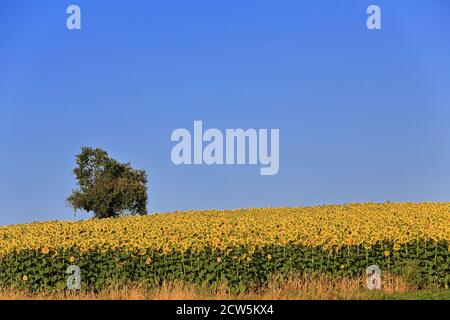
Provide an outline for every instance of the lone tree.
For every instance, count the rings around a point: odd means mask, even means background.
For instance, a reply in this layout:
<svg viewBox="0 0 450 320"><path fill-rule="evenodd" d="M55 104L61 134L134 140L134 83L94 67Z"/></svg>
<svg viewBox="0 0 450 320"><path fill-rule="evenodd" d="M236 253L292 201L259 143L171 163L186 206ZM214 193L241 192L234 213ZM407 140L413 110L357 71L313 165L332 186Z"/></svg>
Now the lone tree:
<svg viewBox="0 0 450 320"><path fill-rule="evenodd" d="M77 166L73 171L77 179L79 188L73 191L67 200L75 210L84 210L88 212L94 212L95 218L102 218L115 217L128 214L135 215L145 215L147 212L147 173L143 170L134 170L129 163L121 163L109 157L106 151L98 148L94 149L87 147L83 147L80 154L77 155L76 160Z"/></svg>

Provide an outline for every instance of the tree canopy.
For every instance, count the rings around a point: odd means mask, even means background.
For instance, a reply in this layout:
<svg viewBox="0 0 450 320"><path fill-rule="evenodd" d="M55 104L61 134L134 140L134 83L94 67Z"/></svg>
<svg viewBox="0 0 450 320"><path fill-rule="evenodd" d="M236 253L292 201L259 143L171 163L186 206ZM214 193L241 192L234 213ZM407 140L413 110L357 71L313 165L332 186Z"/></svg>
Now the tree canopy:
<svg viewBox="0 0 450 320"><path fill-rule="evenodd" d="M83 210L89 212L93 212L96 218L101 218L116 217L122 215L143 215L147 214L147 173L143 170L136 170L131 167L130 163L121 163L109 157L107 152L98 148L83 147L80 153L76 157L76 162L77 166L73 171L78 183L78 189L74 190L67 200L75 210Z"/></svg>

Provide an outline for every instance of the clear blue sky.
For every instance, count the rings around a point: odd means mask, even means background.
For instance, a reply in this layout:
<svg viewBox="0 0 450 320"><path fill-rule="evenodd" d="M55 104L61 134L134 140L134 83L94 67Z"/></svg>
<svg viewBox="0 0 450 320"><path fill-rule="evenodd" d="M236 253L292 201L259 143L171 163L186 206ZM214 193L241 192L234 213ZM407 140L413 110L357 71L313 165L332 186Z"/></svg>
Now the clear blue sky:
<svg viewBox="0 0 450 320"><path fill-rule="evenodd" d="M260 1L151 1L1 0L0 8L0 225L54 219L75 219L65 200L75 186L73 174L74 158L81 146L101 147L121 161L127 161L149 173L149 212L195 209L307 205L367 201L450 201L450 0L429 0L364 1L360 0ZM207 128L280 128L280 170L277 176L260 176L257 166L174 166L170 158L172 131L177 128L192 128L194 120L202 120ZM366 27L366 7L377 3L382 9L382 31L369 31ZM82 12L82 31L66 30L66 7L71 4L80 5Z"/></svg>

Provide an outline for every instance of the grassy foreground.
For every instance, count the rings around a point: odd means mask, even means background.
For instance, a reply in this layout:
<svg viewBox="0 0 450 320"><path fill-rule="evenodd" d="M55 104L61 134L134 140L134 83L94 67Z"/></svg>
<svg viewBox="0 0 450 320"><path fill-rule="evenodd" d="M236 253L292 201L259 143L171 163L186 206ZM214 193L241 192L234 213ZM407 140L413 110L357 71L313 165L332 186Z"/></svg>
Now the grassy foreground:
<svg viewBox="0 0 450 320"><path fill-rule="evenodd" d="M383 280L384 285L381 290L368 290L365 286L365 278L335 279L323 276L311 278L298 276L282 280L273 278L265 289L261 291L253 291L237 294L233 293L226 285L219 285L214 288L203 287L177 281L169 283L165 282L157 288L150 289L138 284L125 286L113 285L99 292L71 292L67 291L51 294L42 293L38 294L20 291L0 290L0 300L450 300L450 290L440 289L419 290L417 286L397 277L385 276Z"/></svg>

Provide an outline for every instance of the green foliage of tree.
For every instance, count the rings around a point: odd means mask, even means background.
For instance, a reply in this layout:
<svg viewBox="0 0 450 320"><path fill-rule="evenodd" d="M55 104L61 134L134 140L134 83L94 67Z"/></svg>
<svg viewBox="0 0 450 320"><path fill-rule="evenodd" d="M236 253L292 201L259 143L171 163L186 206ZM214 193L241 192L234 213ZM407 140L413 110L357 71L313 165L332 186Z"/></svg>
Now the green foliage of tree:
<svg viewBox="0 0 450 320"><path fill-rule="evenodd" d="M121 163L109 157L106 151L96 148L83 147L80 154L76 156L77 167L73 171L76 177L79 189L74 190L67 200L75 210L83 210L89 212L93 212L96 218L101 218L116 217L122 215L145 215L147 212L147 173L143 170L136 170L131 167L130 163Z"/></svg>

